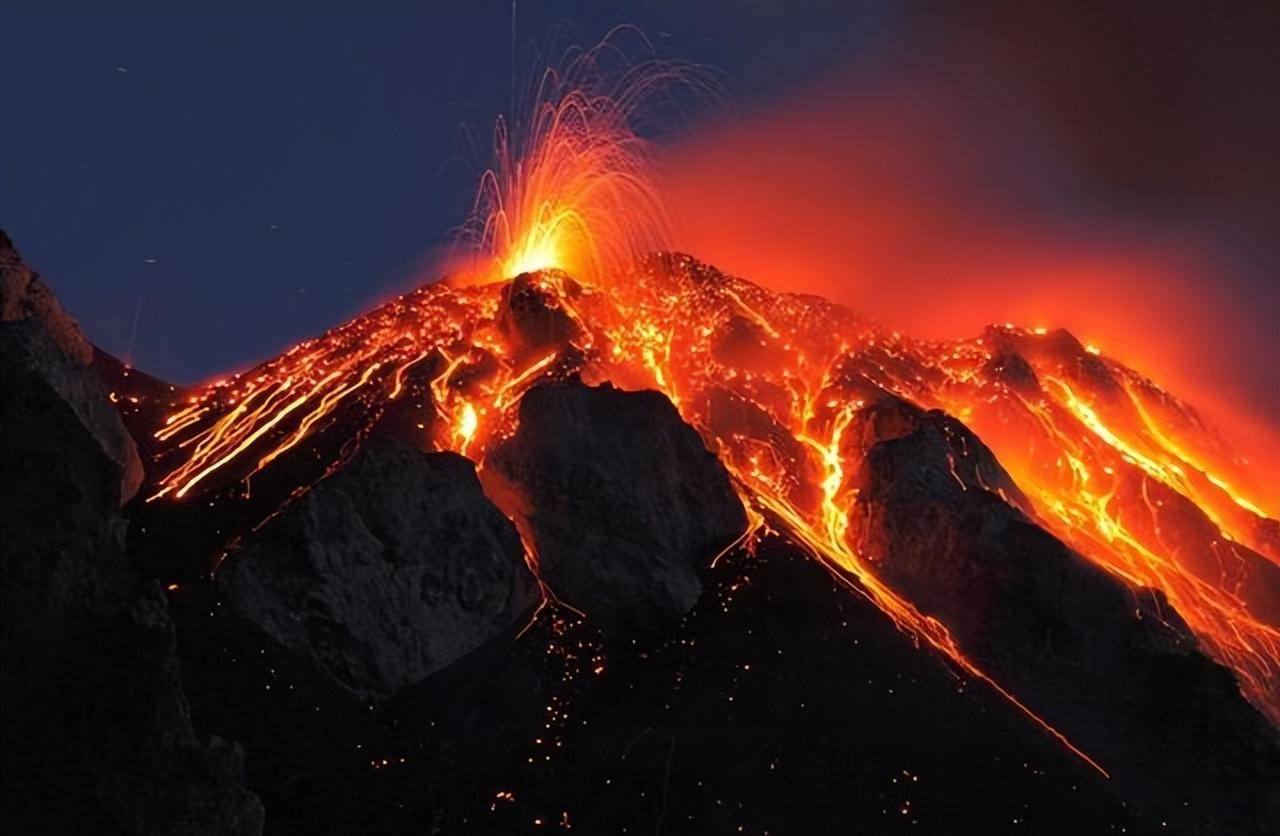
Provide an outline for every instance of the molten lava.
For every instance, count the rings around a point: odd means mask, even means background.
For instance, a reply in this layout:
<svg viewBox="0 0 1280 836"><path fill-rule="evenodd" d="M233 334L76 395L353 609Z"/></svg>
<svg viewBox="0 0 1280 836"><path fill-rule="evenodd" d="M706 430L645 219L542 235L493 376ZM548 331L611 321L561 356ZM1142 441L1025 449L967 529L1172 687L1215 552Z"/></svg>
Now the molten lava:
<svg viewBox="0 0 1280 836"><path fill-rule="evenodd" d="M665 218L646 173L643 145L630 130L633 103L670 70L662 65L605 89L582 83L598 52L578 56L567 75L548 74L519 144L499 126L496 167L483 180L476 206L480 268L466 280L424 286L246 372L190 391L154 432L158 474L150 500L184 501L253 482L283 459L320 459L325 468L337 466L365 434L386 421L430 448L455 450L483 466L487 449L512 432L521 394L541 381L569 378L663 391L730 470L757 532L767 525L803 546L849 589L866 597L906 632L935 649L966 674L989 683L1083 758L1089 759L971 662L947 628L879 579L876 554L862 554L848 532L863 441L847 432L861 409L888 395L949 412L968 424L989 444L1035 507L1022 510L1132 588L1159 590L1214 658L1235 671L1244 693L1274 721L1280 722L1280 603L1268 589L1280 562L1280 524L1266 515L1265 500L1237 489L1249 476L1190 408L1145 378L1063 333L1000 325L969 341L918 341L887 331L817 297L775 293L676 254L639 255L664 243ZM346 435L338 453L318 440L335 427Z"/></svg>
<svg viewBox="0 0 1280 836"><path fill-rule="evenodd" d="M152 497L184 500L212 485L247 481L285 455L308 455L306 438L341 414L367 431L403 398L426 398L437 416L420 427L423 443L460 452L481 463L492 441L510 433L520 395L540 380L578 373L585 381L664 391L735 475L744 499L766 522L804 544L844 582L869 598L904 629L938 649L971 675L987 678L962 653L942 623L921 613L876 577L873 555L860 555L847 535L853 465L864 452L842 433L859 410L886 392L953 413L976 428L1032 499L1041 522L1130 586L1160 589L1214 657L1234 668L1246 693L1273 717L1279 716L1280 604L1253 587L1261 573L1275 570L1277 524L1229 486L1238 478L1227 455L1190 409L1136 373L1082 347L1064 332L1042 333L1002 325L973 340L924 344L878 328L821 299L776 294L675 255L651 257L610 285L584 285L555 270L523 275L513 281L466 288L431 284L242 374L200 389L155 432L175 465L160 478ZM1189 525L1210 533L1198 539L1168 527Z"/></svg>

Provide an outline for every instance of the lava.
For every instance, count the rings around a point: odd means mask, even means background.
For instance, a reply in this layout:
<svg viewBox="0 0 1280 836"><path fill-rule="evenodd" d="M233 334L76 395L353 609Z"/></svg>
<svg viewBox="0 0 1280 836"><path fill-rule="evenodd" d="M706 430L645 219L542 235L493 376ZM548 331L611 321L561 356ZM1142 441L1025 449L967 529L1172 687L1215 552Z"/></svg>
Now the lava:
<svg viewBox="0 0 1280 836"><path fill-rule="evenodd" d="M500 117L493 132L492 165L483 173L468 222L462 227L460 240L470 248L460 280L495 281L549 267L561 268L582 279L596 281L618 273L644 253L665 248L670 240L670 217L651 177L653 149L634 128L658 99L716 98L719 88L714 74L705 68L652 58L632 64L621 41L628 34L649 45L637 29L625 26L616 28L597 47L569 51L560 62L533 79L513 126Z"/></svg>
<svg viewBox="0 0 1280 836"><path fill-rule="evenodd" d="M346 403L370 428L420 374L438 419L420 428L427 444L465 454L483 465L485 448L511 431L520 394L541 380L577 373L584 381L663 390L734 474L744 499L768 524L786 532L906 630L972 675L990 681L964 654L945 628L877 578L873 556L859 555L847 532L856 493L848 483L861 450L842 434L859 411L884 392L947 410L973 424L1030 497L1041 522L1127 584L1160 590L1213 656L1234 669L1249 697L1275 718L1280 649L1274 602L1250 599L1249 587L1275 567L1274 523L1254 512L1252 499L1228 492L1233 470L1204 464L1216 442L1191 411L1147 380L1060 334L1001 326L974 340L945 343L919 342L887 332L821 299L773 293L712 270L685 256L654 256L608 286L584 285L555 270L522 275L511 282L463 288L433 285L405 296L253 370L207 387L178 407L155 434L181 462L160 478L151 498L185 499L207 484L245 480L297 449ZM1219 556L1210 567L1160 537L1163 499L1152 499L1152 484L1190 504L1218 533L1205 547ZM515 350L508 319L517 284L540 303L536 316L558 314L566 324L558 342L534 352ZM1032 376L1021 381L996 362L1016 351ZM1140 486L1136 493L1121 490L1126 479ZM741 414L723 406L728 393Z"/></svg>
<svg viewBox="0 0 1280 836"><path fill-rule="evenodd" d="M660 63L633 68L609 85L589 82L608 53L599 48L574 56L566 71L543 76L518 142L498 125L495 167L482 178L471 229L478 254L470 273L408 293L246 372L196 389L174 404L154 434L154 478L148 501L179 502L251 481L285 459L310 456L333 468L359 439L396 415L411 414L408 431L422 447L457 451L483 466L487 449L512 432L521 394L540 382L570 378L663 391L729 469L752 520L751 535L771 527L806 548L842 584L869 600L906 633L940 653L966 674L987 682L1083 759L1103 769L972 662L942 622L920 610L878 577L875 554L861 554L849 537L850 515L858 498L851 480L865 451L848 431L861 410L888 394L951 413L976 429L1035 506L1021 509L1134 590L1158 589L1214 658L1234 670L1247 697L1280 723L1280 602L1268 596L1280 564L1280 524L1263 513L1267 501L1231 486L1250 484L1249 474L1191 408L1144 377L1064 333L999 325L968 341L919 341L888 331L818 297L773 292L674 253L645 254L664 245L667 221L647 170L646 148L631 128L636 108L657 86L688 78ZM332 427L346 435L338 455L320 439ZM498 501L520 524L518 501Z"/></svg>

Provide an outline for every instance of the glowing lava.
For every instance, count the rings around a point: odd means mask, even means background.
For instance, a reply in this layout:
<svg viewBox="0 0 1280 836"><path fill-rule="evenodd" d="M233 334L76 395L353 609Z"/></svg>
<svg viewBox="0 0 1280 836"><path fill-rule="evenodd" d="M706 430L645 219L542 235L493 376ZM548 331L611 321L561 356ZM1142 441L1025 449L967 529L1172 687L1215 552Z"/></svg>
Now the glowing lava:
<svg viewBox="0 0 1280 836"><path fill-rule="evenodd" d="M729 468L758 528L772 526L809 550L841 583L871 601L903 630L941 653L965 673L987 682L1085 759L1068 741L973 664L943 623L920 611L877 576L873 555L860 555L847 534L856 496L850 477L865 451L846 432L862 408L887 394L952 413L976 428L1034 503L1038 520L1126 584L1161 590L1213 657L1234 669L1247 696L1274 720L1280 720L1280 603L1267 595L1280 556L1280 525L1260 512L1265 502L1234 489L1248 478L1190 409L1143 377L1065 335L1000 326L973 340L921 343L881 329L817 297L774 293L677 255L638 256L663 244L667 220L648 175L646 147L631 128L639 101L680 75L661 63L631 69L605 84L598 65L610 54L598 46L543 77L518 142L499 124L495 167L482 178L472 230L481 255L474 281L429 285L395 300L255 368L197 390L155 431L161 475L150 497L176 501L247 482L285 458L326 456L321 434L336 427L356 442L376 425L405 413L420 444L459 452L482 464L492 441L510 434L520 396L541 380L577 374L586 382L662 390Z"/></svg>
<svg viewBox="0 0 1280 836"><path fill-rule="evenodd" d="M464 242L481 254L466 271L473 281L498 281L532 271L556 268L593 283L622 272L641 255L668 247L670 223L664 203L652 181L651 145L634 130L634 124L648 115L656 99L715 97L717 85L712 74L702 68L652 58L635 64L628 62L619 41L626 34L644 40L635 28L621 26L592 50L571 50L557 67L550 67L534 81L513 127L500 118L493 133L493 164L482 176L469 221L462 230Z"/></svg>

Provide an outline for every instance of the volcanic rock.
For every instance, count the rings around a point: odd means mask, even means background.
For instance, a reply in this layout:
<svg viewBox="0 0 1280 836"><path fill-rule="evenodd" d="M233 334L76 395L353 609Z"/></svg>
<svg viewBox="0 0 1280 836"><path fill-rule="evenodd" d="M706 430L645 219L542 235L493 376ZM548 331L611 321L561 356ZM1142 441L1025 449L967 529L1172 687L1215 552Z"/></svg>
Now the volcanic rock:
<svg viewBox="0 0 1280 836"><path fill-rule="evenodd" d="M698 571L746 529L746 515L723 467L665 396L654 391L624 392L606 383L596 388L581 385L541 386L528 391L520 404L518 432L489 455L485 465L499 495L511 496L529 529L537 555L540 574L559 598L583 611L610 632L653 634L674 627L696 602L702 590Z"/></svg>
<svg viewBox="0 0 1280 836"><path fill-rule="evenodd" d="M7 235L0 230L0 323L33 323L36 327L23 331L13 331L5 346L6 353L15 353L14 362L35 371L43 384L52 388L60 399L74 411L82 426L88 430L103 453L116 463L121 473L120 502L127 501L135 494L143 478L143 468L134 444L96 376L82 372L94 361L94 351L74 320L64 311L54 295L37 274L25 265ZM51 350L45 340L51 341L59 350ZM39 330L45 338L33 336Z"/></svg>
<svg viewBox="0 0 1280 836"><path fill-rule="evenodd" d="M46 313L0 323L0 531L2 570L0 628L5 832L172 834L257 834L264 824L262 803L243 786L239 750L221 741L200 739L193 728L183 692L169 607L157 583L130 570L124 552L125 522L118 508L131 480L121 463L138 461L120 421L80 353L68 353L62 343L71 332L52 315L60 310L51 296L33 295L29 306L9 294L12 278L21 271L6 262L5 315L19 309Z"/></svg>
<svg viewBox="0 0 1280 836"><path fill-rule="evenodd" d="M1280 624L1280 566L1242 543L1227 540L1216 525L1194 502L1135 468L1119 472L1114 494L1121 507L1149 507L1150 516L1137 514L1126 520L1127 529L1144 541L1165 543L1169 554L1181 566L1207 583L1232 590L1247 606L1250 613L1268 624Z"/></svg>
<svg viewBox="0 0 1280 836"><path fill-rule="evenodd" d="M1033 368L1022 355L1014 353L995 354L984 366L985 377L1003 382L1012 389L1026 395L1033 395L1040 390L1038 378Z"/></svg>
<svg viewBox="0 0 1280 836"><path fill-rule="evenodd" d="M736 368L753 371L777 368L781 362L780 357L785 354L785 349L759 323L737 314L729 317L716 335L712 348L713 355L719 361Z"/></svg>
<svg viewBox="0 0 1280 836"><path fill-rule="evenodd" d="M578 324L562 305L558 296L546 284L554 281L570 299L581 292L580 286L566 275L557 271L546 270L535 273L525 273L515 278L504 287L497 319L499 329L510 342L516 354L522 355L560 345L576 336L581 330Z"/></svg>
<svg viewBox="0 0 1280 836"><path fill-rule="evenodd" d="M914 410L899 403L889 407L897 414L914 411L914 427L900 427L871 445L854 480L860 496L851 516L853 535L868 555L879 561L881 578L949 627L963 648L981 667L1108 769L1119 787L1192 832L1267 833L1280 824L1280 736L1242 696L1230 673L1201 655L1191 634L1159 592L1129 589L1038 527L1019 507L1025 502L988 448L961 424L941 412Z"/></svg>
<svg viewBox="0 0 1280 836"><path fill-rule="evenodd" d="M1096 395L1108 401L1122 395L1122 387L1103 359L1087 351L1082 343L1066 329L1054 329L1044 333L1030 332L1005 326L993 326L984 329L982 341L997 358L1017 356L1021 359L1037 365L1043 363L1068 379L1080 382Z"/></svg>
<svg viewBox="0 0 1280 836"><path fill-rule="evenodd" d="M365 444L351 462L280 513L218 569L218 585L232 613L293 655L307 660L321 675L360 697L382 698L448 665L512 625L536 598L536 586L523 561L521 544L515 528L483 494L472 463L452 453L423 454L394 438L376 437Z"/></svg>
<svg viewBox="0 0 1280 836"><path fill-rule="evenodd" d="M780 488L784 496L799 507L815 508L822 498L818 484L822 481L821 468L810 449L796 439L789 430L759 405L759 401L747 398L721 387L712 387L706 395L705 407L701 411L707 418L709 430L721 439L731 458L744 461L754 452L767 449L781 467Z"/></svg>
<svg viewBox="0 0 1280 836"><path fill-rule="evenodd" d="M68 357L81 367L86 366L93 360L93 351L74 319L66 313L52 292L36 272L25 265L8 235L0 229L0 322L10 322L31 319L37 320Z"/></svg>

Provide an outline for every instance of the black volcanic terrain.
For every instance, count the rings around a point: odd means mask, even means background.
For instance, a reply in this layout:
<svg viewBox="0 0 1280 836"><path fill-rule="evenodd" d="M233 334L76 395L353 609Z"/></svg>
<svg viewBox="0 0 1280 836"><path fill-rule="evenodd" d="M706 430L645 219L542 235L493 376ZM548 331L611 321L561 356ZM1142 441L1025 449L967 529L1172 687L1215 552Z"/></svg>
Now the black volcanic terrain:
<svg viewBox="0 0 1280 836"><path fill-rule="evenodd" d="M343 413L247 484L231 478L183 501L153 498L176 453L155 441L169 404L188 393L129 368L91 346L5 236L0 238L0 546L2 553L3 825L4 834L503 834L570 830L588 834L1272 834L1280 832L1280 735L1158 591L1131 589L1046 529L1011 474L966 423L873 386L843 432L857 501L848 513L849 537L877 556L881 579L947 628L959 648L989 678L973 675L896 625L851 576L821 562L777 520L744 507L732 473L664 394L582 380L574 362L576 324L514 282L505 291L498 327L528 357L558 352L513 408L519 421L477 462L422 442L435 414L427 371L405 373L406 398L369 419ZM740 318L720 346L754 356L758 326ZM720 416L745 408L724 390L711 395ZM762 437L776 432L763 413L752 418ZM1036 376L1007 359L1001 374Z"/></svg>

